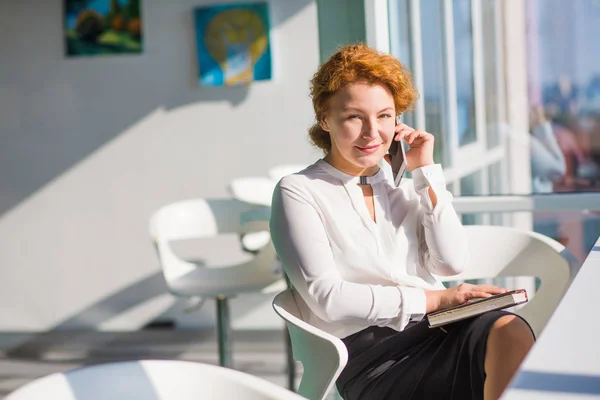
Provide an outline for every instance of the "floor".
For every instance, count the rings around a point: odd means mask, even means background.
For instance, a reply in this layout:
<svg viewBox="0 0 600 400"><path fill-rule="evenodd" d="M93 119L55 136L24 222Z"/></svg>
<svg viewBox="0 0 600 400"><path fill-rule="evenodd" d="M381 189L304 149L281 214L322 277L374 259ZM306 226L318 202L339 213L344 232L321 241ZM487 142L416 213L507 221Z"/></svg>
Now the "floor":
<svg viewBox="0 0 600 400"><path fill-rule="evenodd" d="M141 331L120 333L57 331L34 335L0 333L0 399L18 387L33 379L55 372L68 370L80 366L121 360L142 359L181 359L213 364L218 364L216 340L213 332L201 331L162 329L153 329ZM286 387L287 381L283 332L273 331L256 331L236 331L233 335L234 359L234 368ZM298 364L298 374L301 374L302 365ZM336 397L332 393L331 400Z"/></svg>

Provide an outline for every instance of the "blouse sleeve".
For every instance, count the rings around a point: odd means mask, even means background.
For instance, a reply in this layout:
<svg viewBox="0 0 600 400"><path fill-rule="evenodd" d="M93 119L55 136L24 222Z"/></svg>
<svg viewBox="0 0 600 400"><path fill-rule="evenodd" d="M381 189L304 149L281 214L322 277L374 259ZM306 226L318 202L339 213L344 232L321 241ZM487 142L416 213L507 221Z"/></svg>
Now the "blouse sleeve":
<svg viewBox="0 0 600 400"><path fill-rule="evenodd" d="M320 318L328 322L366 324L370 325L387 326L397 330L402 330L413 316L417 319L425 315L426 304L425 291L417 288L364 284L344 280L337 269L326 231L317 208L311 198L300 185L290 180L291 176L285 178L276 186L273 197L270 227L273 243L287 275L294 287L313 312Z"/></svg>
<svg viewBox="0 0 600 400"><path fill-rule="evenodd" d="M425 267L432 273L443 276L450 276L458 274L464 270L468 261L468 250L465 230L457 214L452 205L452 195L446 188L446 184L441 165L437 164L415 169L412 173L415 188L420 200L425 240L428 249L429 259ZM427 190L431 187L437 198L436 206L434 208Z"/></svg>

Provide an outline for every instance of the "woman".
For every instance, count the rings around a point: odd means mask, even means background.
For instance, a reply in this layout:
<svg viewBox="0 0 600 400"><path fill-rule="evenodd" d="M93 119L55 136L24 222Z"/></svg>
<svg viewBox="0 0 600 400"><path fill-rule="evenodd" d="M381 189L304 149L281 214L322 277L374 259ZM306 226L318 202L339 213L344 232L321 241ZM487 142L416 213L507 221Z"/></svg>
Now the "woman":
<svg viewBox="0 0 600 400"><path fill-rule="evenodd" d="M446 290L434 275L454 275L462 271L468 260L465 232L451 204L451 195L446 190L441 166L433 163L433 135L395 122L395 118L411 106L416 96L409 74L394 57L380 54L364 45L351 45L341 49L319 68L312 81L311 93L317 122L310 130L311 140L324 151L325 157L299 173L285 177L278 183L273 196L271 230L274 245L294 288L295 299L306 321L342 339L348 348L349 360L336 384L344 399L497 399L534 341L529 325L519 317L507 312L491 312L480 317L445 326L441 329L429 329L422 317L427 313L507 291L495 286L465 284ZM397 132L396 140L405 140L410 147L406 154L408 170L412 171L413 183L405 181L399 188L390 183L379 166Z"/></svg>

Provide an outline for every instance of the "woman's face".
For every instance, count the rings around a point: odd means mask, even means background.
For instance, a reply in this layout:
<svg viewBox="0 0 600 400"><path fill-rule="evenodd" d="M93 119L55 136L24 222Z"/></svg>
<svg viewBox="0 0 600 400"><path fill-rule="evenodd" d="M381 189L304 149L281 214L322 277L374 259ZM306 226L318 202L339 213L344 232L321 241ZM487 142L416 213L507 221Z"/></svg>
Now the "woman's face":
<svg viewBox="0 0 600 400"><path fill-rule="evenodd" d="M330 100L328 112L321 124L323 129L330 133L332 145L331 150L327 157L329 162L335 167L347 173L355 175L372 175L378 170L378 163L386 153L394 136L395 126L395 112L394 101L391 93L387 87L380 85L372 85L357 82L347 85L335 94Z"/></svg>

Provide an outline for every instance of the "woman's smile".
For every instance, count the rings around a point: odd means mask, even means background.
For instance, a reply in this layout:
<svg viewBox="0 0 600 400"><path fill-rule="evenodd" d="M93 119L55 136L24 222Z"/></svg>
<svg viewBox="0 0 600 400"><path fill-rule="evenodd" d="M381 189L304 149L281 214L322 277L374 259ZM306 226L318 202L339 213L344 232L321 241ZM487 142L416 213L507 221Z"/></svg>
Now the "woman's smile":
<svg viewBox="0 0 600 400"><path fill-rule="evenodd" d="M355 146L358 150L366 154L372 154L376 152L378 152L377 151L381 145L382 144L373 144L375 145L363 146Z"/></svg>

